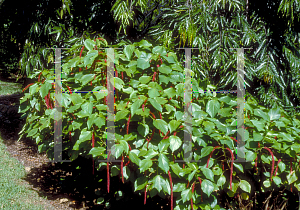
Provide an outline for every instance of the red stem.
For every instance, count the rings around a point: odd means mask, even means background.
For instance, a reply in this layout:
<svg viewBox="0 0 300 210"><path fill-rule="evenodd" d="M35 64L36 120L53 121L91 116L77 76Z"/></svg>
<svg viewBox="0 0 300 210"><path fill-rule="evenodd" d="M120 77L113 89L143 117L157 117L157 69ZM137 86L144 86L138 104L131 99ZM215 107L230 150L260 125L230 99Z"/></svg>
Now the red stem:
<svg viewBox="0 0 300 210"><path fill-rule="evenodd" d="M169 181L170 179L171 193L171 210L173 210L173 192L172 179L171 175L169 170L168 169Z"/></svg>
<svg viewBox="0 0 300 210"><path fill-rule="evenodd" d="M72 92L69 86L67 86L67 87L69 91L71 95L72 93Z"/></svg>
<svg viewBox="0 0 300 210"><path fill-rule="evenodd" d="M229 151L230 151L232 159L231 163L230 178L230 188L232 191L232 176L233 168L234 156L232 152L229 148L225 148Z"/></svg>
<svg viewBox="0 0 300 210"><path fill-rule="evenodd" d="M147 150L148 148L149 143L152 139L155 131L155 128L154 128L151 136L149 140L146 141L148 141L147 146Z"/></svg>
<svg viewBox="0 0 300 210"><path fill-rule="evenodd" d="M144 199L144 206L146 204L147 192L147 185L145 186Z"/></svg>

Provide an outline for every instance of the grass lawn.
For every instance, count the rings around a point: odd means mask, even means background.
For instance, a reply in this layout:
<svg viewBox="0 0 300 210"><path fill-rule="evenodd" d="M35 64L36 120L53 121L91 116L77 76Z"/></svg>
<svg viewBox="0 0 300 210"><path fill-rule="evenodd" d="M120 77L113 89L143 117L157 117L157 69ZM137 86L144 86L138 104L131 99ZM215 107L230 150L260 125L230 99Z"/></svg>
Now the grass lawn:
<svg viewBox="0 0 300 210"><path fill-rule="evenodd" d="M0 80L0 95L5 95L10 94L21 93L22 91L22 84L14 82L5 82Z"/></svg>
<svg viewBox="0 0 300 210"><path fill-rule="evenodd" d="M10 210L14 209L18 210L23 209L33 210L44 209L49 209L44 206L40 204L44 198L39 197L36 191L30 189L27 183L22 179L26 174L24 167L19 161L9 155L4 144L2 139L0 139L0 163L1 161L0 168L0 209L10 209Z"/></svg>
<svg viewBox="0 0 300 210"><path fill-rule="evenodd" d="M6 151L6 147L2 139L0 137L0 209L7 209L11 210L16 209L18 210L23 209L29 210L46 209L50 209L41 204L45 198L41 198L38 193L28 187L31 187L22 179L26 174L24 166L16 159L10 156L10 154ZM4 95L18 93L22 92L22 85L18 83L10 82L6 82L0 81L0 95Z"/></svg>

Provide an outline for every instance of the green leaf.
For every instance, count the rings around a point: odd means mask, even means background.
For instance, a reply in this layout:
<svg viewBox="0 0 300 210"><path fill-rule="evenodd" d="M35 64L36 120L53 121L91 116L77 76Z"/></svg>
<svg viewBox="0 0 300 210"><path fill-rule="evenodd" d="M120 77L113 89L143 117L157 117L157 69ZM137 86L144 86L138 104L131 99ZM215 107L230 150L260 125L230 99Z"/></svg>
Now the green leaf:
<svg viewBox="0 0 300 210"><path fill-rule="evenodd" d="M247 152L246 150L246 153L245 157L247 162L249 162L255 160L257 156L257 153L251 152L253 151L248 150Z"/></svg>
<svg viewBox="0 0 300 210"><path fill-rule="evenodd" d="M222 186L224 185L226 181L226 177L223 175L221 175L217 182L217 186L221 187Z"/></svg>
<svg viewBox="0 0 300 210"><path fill-rule="evenodd" d="M91 149L89 153L89 155L91 155L94 157L92 158L100 157L104 155L105 148L103 147L95 147Z"/></svg>
<svg viewBox="0 0 300 210"><path fill-rule="evenodd" d="M288 184L290 184L296 181L297 181L297 177L294 170L293 172L292 170L292 173L289 173L287 176Z"/></svg>
<svg viewBox="0 0 300 210"><path fill-rule="evenodd" d="M250 120L257 129L259 131L264 131L264 122L259 121L255 120Z"/></svg>
<svg viewBox="0 0 300 210"><path fill-rule="evenodd" d="M162 107L161 106L157 101L157 100L150 98L148 100L152 105L154 108L160 112L162 112Z"/></svg>
<svg viewBox="0 0 300 210"><path fill-rule="evenodd" d="M158 166L166 173L168 173L169 169L169 160L164 154L160 154L158 161L159 162Z"/></svg>
<svg viewBox="0 0 300 210"><path fill-rule="evenodd" d="M143 99L138 99L132 104L131 109L131 117L133 117L137 109L141 108L140 107L143 103L144 102Z"/></svg>
<svg viewBox="0 0 300 210"><path fill-rule="evenodd" d="M203 123L204 128L207 132L207 133L209 136L212 132L213 131L215 130L215 124L213 122L205 121Z"/></svg>
<svg viewBox="0 0 300 210"><path fill-rule="evenodd" d="M249 193L251 192L251 185L245 180L240 180L240 181L239 185L242 190Z"/></svg>
<svg viewBox="0 0 300 210"><path fill-rule="evenodd" d="M178 183L174 184L173 188L173 192L181 192L186 189L186 185L183 183Z"/></svg>
<svg viewBox="0 0 300 210"><path fill-rule="evenodd" d="M162 64L159 68L158 66L159 73L170 74L170 73L172 70L170 67L164 64Z"/></svg>
<svg viewBox="0 0 300 210"><path fill-rule="evenodd" d="M160 153L166 150L168 149L166 148L168 148L170 144L169 139L164 139L160 141L158 145L158 148Z"/></svg>
<svg viewBox="0 0 300 210"><path fill-rule="evenodd" d="M115 121L118 121L122 119L126 119L126 117L129 112L126 108L125 110L118 111L115 117Z"/></svg>
<svg viewBox="0 0 300 210"><path fill-rule="evenodd" d="M254 111L254 115L261 117L266 121L269 121L269 117L265 112L260 109L255 109Z"/></svg>
<svg viewBox="0 0 300 210"><path fill-rule="evenodd" d="M263 185L267 188L269 188L271 185L270 180L265 180L263 183Z"/></svg>
<svg viewBox="0 0 300 210"><path fill-rule="evenodd" d="M140 161L140 166L139 164L141 172L143 172L150 168L151 167L153 163L152 164L152 160L148 159L145 159Z"/></svg>
<svg viewBox="0 0 300 210"><path fill-rule="evenodd" d="M111 83L114 84L114 87L119 90L121 90L122 89L124 84L125 84L123 80L122 79L117 77L113 77L112 79L111 77Z"/></svg>
<svg viewBox="0 0 300 210"><path fill-rule="evenodd" d="M202 181L201 188L204 193L208 195L208 198L213 191L214 189L214 184L210 181L205 179L205 180Z"/></svg>
<svg viewBox="0 0 300 210"><path fill-rule="evenodd" d="M150 98L152 98L152 100L155 100L153 98L158 97L156 96L160 96L160 93L159 92L156 88L152 88L148 90L148 94ZM158 103L157 107L161 106L159 104Z"/></svg>
<svg viewBox="0 0 300 210"><path fill-rule="evenodd" d="M165 121L160 119L156 119L153 124L156 128L165 134L167 134L168 130L168 125Z"/></svg>
<svg viewBox="0 0 300 210"><path fill-rule="evenodd" d="M165 181L161 175L156 175L153 179L153 188L157 189L159 193L162 189L162 185L166 182Z"/></svg>
<svg viewBox="0 0 300 210"><path fill-rule="evenodd" d="M137 129L139 133L140 134L144 137L148 135L149 131L149 126L146 124L140 124Z"/></svg>
<svg viewBox="0 0 300 210"><path fill-rule="evenodd" d="M184 202L188 201L192 198L192 194L191 189L186 189L181 192L182 201Z"/></svg>
<svg viewBox="0 0 300 210"><path fill-rule="evenodd" d="M114 146L113 146L115 150L114 151L112 154L114 155L117 160L121 155L123 153L124 149L123 145L119 144L114 144Z"/></svg>
<svg viewBox="0 0 300 210"><path fill-rule="evenodd" d="M147 184L147 178L143 176L138 178L137 178L134 183L134 191L140 190L144 189Z"/></svg>
<svg viewBox="0 0 300 210"><path fill-rule="evenodd" d="M278 187L281 183L281 178L277 176L273 177L273 180Z"/></svg>
<svg viewBox="0 0 300 210"><path fill-rule="evenodd" d="M214 182L214 175L211 169L207 168L201 168L201 170L207 179L209 179Z"/></svg>
<svg viewBox="0 0 300 210"><path fill-rule="evenodd" d="M277 109L273 109L269 110L268 114L270 118L271 121L275 120L280 119L281 115L280 113L280 109L278 107Z"/></svg>
<svg viewBox="0 0 300 210"><path fill-rule="evenodd" d="M126 45L126 47L124 49L124 53L127 59L130 60L131 60L131 58L135 48L134 45Z"/></svg>
<svg viewBox="0 0 300 210"><path fill-rule="evenodd" d="M134 163L139 166L140 165L139 162L141 161L136 154L132 151L130 151L129 155L129 159Z"/></svg>
<svg viewBox="0 0 300 210"><path fill-rule="evenodd" d="M202 148L201 151L201 157L205 157L210 154L213 150L213 147L211 146L207 146L209 147Z"/></svg>
<svg viewBox="0 0 300 210"><path fill-rule="evenodd" d="M182 143L181 139L177 136L171 135L169 139L170 143L170 148L173 154L177 149L179 149L182 144Z"/></svg>
<svg viewBox="0 0 300 210"><path fill-rule="evenodd" d="M139 79L140 83L143 84L147 84L151 79L151 77L149 76L141 76Z"/></svg>
<svg viewBox="0 0 300 210"><path fill-rule="evenodd" d="M178 163L171 163L171 165L170 165L172 169L173 172L179 177L181 176L179 175L182 170L182 169L179 165Z"/></svg>
<svg viewBox="0 0 300 210"><path fill-rule="evenodd" d="M170 132L171 133L177 129L181 123L179 121L175 120L171 120L168 126L169 126Z"/></svg>
<svg viewBox="0 0 300 210"><path fill-rule="evenodd" d="M138 58L137 61L137 67L143 70L149 68L150 66L149 59L142 58Z"/></svg>
<svg viewBox="0 0 300 210"><path fill-rule="evenodd" d="M206 111L212 118L216 115L220 108L220 103L216 100L211 100L207 103L206 107Z"/></svg>
<svg viewBox="0 0 300 210"><path fill-rule="evenodd" d="M94 49L92 48L94 48L96 44L93 40L89 39L86 39L84 43L84 46L90 51Z"/></svg>
<svg viewBox="0 0 300 210"><path fill-rule="evenodd" d="M145 48L150 47L152 46L152 44L145 40L141 40L141 41L137 43L137 46L142 47L147 47Z"/></svg>
<svg viewBox="0 0 300 210"><path fill-rule="evenodd" d="M239 168L239 172L240 170L243 174L244 173L243 166L239 163L233 163L233 164L238 170Z"/></svg>
<svg viewBox="0 0 300 210"><path fill-rule="evenodd" d="M43 98L48 94L50 89L52 88L52 84L48 82L46 82L43 84L42 85L39 91L41 98ZM34 88L38 88L37 87L37 83L31 86L30 87L30 94L34 94L35 92L34 90L33 92ZM36 84L36 87L35 86Z"/></svg>

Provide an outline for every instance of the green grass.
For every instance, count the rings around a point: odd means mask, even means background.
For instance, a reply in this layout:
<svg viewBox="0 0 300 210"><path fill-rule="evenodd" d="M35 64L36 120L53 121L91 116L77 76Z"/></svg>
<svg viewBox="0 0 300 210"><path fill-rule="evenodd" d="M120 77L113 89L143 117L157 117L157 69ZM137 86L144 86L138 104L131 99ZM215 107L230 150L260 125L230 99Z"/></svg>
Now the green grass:
<svg viewBox="0 0 300 210"><path fill-rule="evenodd" d="M18 210L24 209L29 210L48 209L50 208L43 205L45 198L40 197L37 192L29 188L28 183L21 179L26 176L25 167L16 159L10 156L8 152L6 151L6 147L2 139L0 137L0 209L4 209L11 210L15 209ZM4 95L17 93L22 91L22 85L17 83L0 81L0 95Z"/></svg>
<svg viewBox="0 0 300 210"><path fill-rule="evenodd" d="M5 82L0 80L0 95L5 95L10 94L21 93L22 91L22 84L14 82Z"/></svg>
<svg viewBox="0 0 300 210"><path fill-rule="evenodd" d="M29 188L29 186L22 178L26 176L26 173L23 165L16 159L11 157L7 151L2 139L0 139L0 158L1 162L0 167L0 209L10 209L10 210L14 209L18 210L23 209L33 210L48 209L41 204L45 198L39 197L38 193L33 190Z"/></svg>

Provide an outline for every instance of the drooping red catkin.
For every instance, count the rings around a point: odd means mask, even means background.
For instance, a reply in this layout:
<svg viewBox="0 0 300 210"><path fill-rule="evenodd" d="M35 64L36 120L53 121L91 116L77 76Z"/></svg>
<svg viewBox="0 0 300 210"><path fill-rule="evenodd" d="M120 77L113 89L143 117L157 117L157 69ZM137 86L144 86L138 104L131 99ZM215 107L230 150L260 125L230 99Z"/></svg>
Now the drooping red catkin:
<svg viewBox="0 0 300 210"><path fill-rule="evenodd" d="M149 140L146 141L148 141L147 146L147 150L148 148L149 143L152 139L155 131L155 128L154 128L151 136Z"/></svg>
<svg viewBox="0 0 300 210"><path fill-rule="evenodd" d="M147 190L147 184L145 188L144 199L144 206L146 204Z"/></svg>
<svg viewBox="0 0 300 210"><path fill-rule="evenodd" d="M22 91L23 92L30 86L34 84L35 83L30 83L32 84L28 84Z"/></svg>
<svg viewBox="0 0 300 210"><path fill-rule="evenodd" d="M272 183L272 179L274 168L274 157L273 153L269 148L265 147L263 148L267 150L270 152L270 153L272 157L272 165L271 172L271 176L270 179L271 177L271 181Z"/></svg>
<svg viewBox="0 0 300 210"><path fill-rule="evenodd" d="M290 157L290 173L292 173L292 157ZM290 184L290 187L292 193L292 184Z"/></svg>
<svg viewBox="0 0 300 210"><path fill-rule="evenodd" d="M157 72L154 72L152 81L154 82Z"/></svg>
<svg viewBox="0 0 300 210"><path fill-rule="evenodd" d="M85 47L86 46L83 46L80 53L80 58L81 58L83 50Z"/></svg>
<svg viewBox="0 0 300 210"><path fill-rule="evenodd" d="M277 165L274 176L276 176L278 168L278 166L281 161L281 159L279 159Z"/></svg>
<svg viewBox="0 0 300 210"><path fill-rule="evenodd" d="M131 115L130 113L127 124L127 135L129 131L129 127Z"/></svg>
<svg viewBox="0 0 300 210"><path fill-rule="evenodd" d="M199 183L200 181L200 185L201 197L201 202L203 202L203 197L202 199L203 195L202 197L202 191L201 187L202 181L200 177L198 177Z"/></svg>
<svg viewBox="0 0 300 210"><path fill-rule="evenodd" d="M165 135L163 139L167 139L169 137L167 137L170 131L168 131L166 135Z"/></svg>
<svg viewBox="0 0 300 210"><path fill-rule="evenodd" d="M110 180L109 168L109 164L107 160L107 190L109 194Z"/></svg>
<svg viewBox="0 0 300 210"><path fill-rule="evenodd" d="M151 111L149 111L153 118L156 119L155 114L154 116L154 112L153 114Z"/></svg>
<svg viewBox="0 0 300 210"><path fill-rule="evenodd" d="M192 195L194 192L195 181L192 186ZM191 198L191 209L193 210L193 198Z"/></svg>
<svg viewBox="0 0 300 210"><path fill-rule="evenodd" d="M123 71L121 72L122 80L124 80L124 78Z"/></svg>
<svg viewBox="0 0 300 210"><path fill-rule="evenodd" d="M169 181L170 179L171 193L171 210L173 210L173 192L172 179L171 175L169 170L168 169Z"/></svg>
<svg viewBox="0 0 300 210"><path fill-rule="evenodd" d="M42 73L41 71L38 77L38 82L40 82L40 77Z"/></svg>
<svg viewBox="0 0 300 210"><path fill-rule="evenodd" d="M123 169L123 165L124 159L123 153L122 155L121 168L122 184L123 183L124 183Z"/></svg>
<svg viewBox="0 0 300 210"><path fill-rule="evenodd" d="M232 178L233 168L234 156L232 151L228 148L225 148L229 151L230 151L232 159L231 163L230 178L230 188L232 191Z"/></svg>
<svg viewBox="0 0 300 210"><path fill-rule="evenodd" d="M176 136L177 132L175 130L174 135L175 136Z"/></svg>
<svg viewBox="0 0 300 210"><path fill-rule="evenodd" d="M212 152L211 152L207 161L207 167L208 169L209 161L215 149L221 147L219 146L215 146Z"/></svg>
<svg viewBox="0 0 300 210"><path fill-rule="evenodd" d="M95 143L95 139L94 130L92 133L92 148L94 148Z"/></svg>
<svg viewBox="0 0 300 210"><path fill-rule="evenodd" d="M69 91L71 95L72 93L72 92L69 86L67 86L67 87Z"/></svg>
<svg viewBox="0 0 300 210"><path fill-rule="evenodd" d="M255 160L255 164L256 174L258 172L257 163L258 155ZM260 143L258 143L258 148L260 148Z"/></svg>

